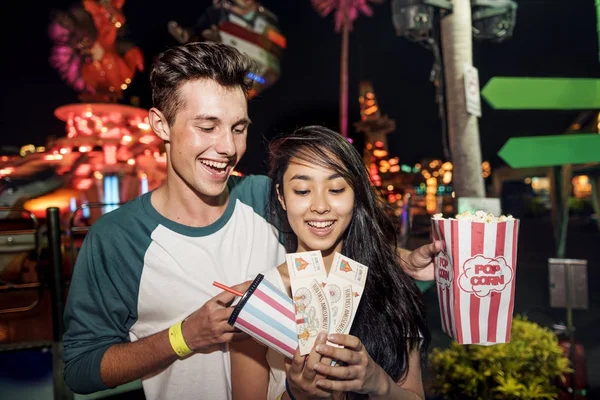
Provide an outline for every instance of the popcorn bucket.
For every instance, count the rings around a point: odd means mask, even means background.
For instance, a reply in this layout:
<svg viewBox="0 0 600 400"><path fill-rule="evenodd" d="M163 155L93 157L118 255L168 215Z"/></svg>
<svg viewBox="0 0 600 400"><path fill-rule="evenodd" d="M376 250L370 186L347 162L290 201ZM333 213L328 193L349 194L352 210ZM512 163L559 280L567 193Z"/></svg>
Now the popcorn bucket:
<svg viewBox="0 0 600 400"><path fill-rule="evenodd" d="M259 274L254 280L249 288L238 303L228 321L229 325L233 326L245 332L258 341L289 358L293 358L295 351L298 346L298 338L296 332L296 325L293 301L284 293Z"/></svg>
<svg viewBox="0 0 600 400"><path fill-rule="evenodd" d="M432 222L433 239L445 241L444 249L435 257L435 275L443 330L460 344L475 344L486 345L509 342L513 315L515 278L519 221L517 219L502 217L489 222L479 222L468 219L446 219L433 217Z"/></svg>

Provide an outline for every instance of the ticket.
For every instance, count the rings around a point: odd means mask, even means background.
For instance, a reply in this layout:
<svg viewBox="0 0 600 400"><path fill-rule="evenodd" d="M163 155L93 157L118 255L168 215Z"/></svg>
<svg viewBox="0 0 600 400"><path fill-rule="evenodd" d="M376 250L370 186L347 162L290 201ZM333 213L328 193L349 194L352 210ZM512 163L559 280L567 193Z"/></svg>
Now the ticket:
<svg viewBox="0 0 600 400"><path fill-rule="evenodd" d="M309 354L320 331L330 332L330 310L325 289L327 278L327 274L320 251L309 251L311 252L290 253L285 256L288 269L295 311L297 333L300 351L302 355Z"/></svg>
<svg viewBox="0 0 600 400"><path fill-rule="evenodd" d="M336 333L347 334L349 333L363 293L369 268L339 253L335 253L327 281L326 292L331 311L330 333Z"/></svg>

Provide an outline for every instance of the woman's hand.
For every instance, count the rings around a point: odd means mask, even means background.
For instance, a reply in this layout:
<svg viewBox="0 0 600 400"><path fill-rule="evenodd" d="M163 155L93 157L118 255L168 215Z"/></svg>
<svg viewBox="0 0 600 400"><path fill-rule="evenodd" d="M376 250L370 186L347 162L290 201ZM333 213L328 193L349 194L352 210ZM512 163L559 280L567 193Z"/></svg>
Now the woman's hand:
<svg viewBox="0 0 600 400"><path fill-rule="evenodd" d="M327 339L332 343L344 346L344 348L339 348L324 344L316 345L316 350L323 358L327 357L338 361L338 365L332 366L328 363L318 362L314 369L322 375L340 380L322 379L316 379L317 387L330 391L353 392L374 395L379 395L387 392L392 381L382 368L374 362L359 339L355 336L344 334L330 334ZM340 366L340 361L346 364Z"/></svg>
<svg viewBox="0 0 600 400"><path fill-rule="evenodd" d="M317 373L313 367L320 362L331 363L331 359L327 360L317 353L316 348L318 346L325 345L327 338L327 333L320 333L318 336L312 349L308 356L301 356L299 348L297 348L293 359L291 362L286 358L286 371L290 391L296 400L305 399L331 399L331 393L324 389L319 388L316 384L317 381L321 380L325 377Z"/></svg>

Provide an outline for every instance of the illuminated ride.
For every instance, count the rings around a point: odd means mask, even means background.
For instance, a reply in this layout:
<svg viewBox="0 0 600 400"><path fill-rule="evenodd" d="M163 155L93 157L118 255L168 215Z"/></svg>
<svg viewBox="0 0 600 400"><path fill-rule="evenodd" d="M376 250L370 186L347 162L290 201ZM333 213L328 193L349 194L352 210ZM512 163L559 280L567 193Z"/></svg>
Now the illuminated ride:
<svg viewBox="0 0 600 400"><path fill-rule="evenodd" d="M3 156L0 171L0 207L24 207L39 218L44 218L46 207L57 206L64 212L86 202L118 203L131 199L148 188L158 186L164 177L164 156L160 155L160 141L150 130L147 119L147 110L125 105L117 104L138 70L144 70L143 54L124 34L125 18L121 10L126 0L83 0L66 11L55 12L49 27L49 34L52 44L50 63L59 73L62 79L77 92L84 103L67 105L57 108L54 115L66 123L66 136L49 142L46 147L23 146L20 156ZM0 217L6 217L8 211L0 211Z"/></svg>
<svg viewBox="0 0 600 400"><path fill-rule="evenodd" d="M172 20L168 25L169 33L180 43L199 41L221 42L232 46L246 54L256 62L258 69L256 73L249 76L254 82L253 88L249 94L250 99L274 84L280 76L280 59L286 46L286 39L281 33L277 17L255 0L214 0L212 6L208 7L193 26L185 27Z"/></svg>
<svg viewBox="0 0 600 400"><path fill-rule="evenodd" d="M125 20L122 10L125 0L82 0L81 4L76 4L68 11L56 12L49 26L49 36L53 43L50 59L50 63L60 74L63 80L80 93L82 101L115 102L122 98L123 92L131 83L136 71L144 71L144 59L141 50L128 40L124 32Z"/></svg>
<svg viewBox="0 0 600 400"><path fill-rule="evenodd" d="M73 104L60 107L55 110L55 116L66 123L66 136L49 143L45 149L36 149L32 146L23 148L21 156L6 159L0 172L0 204L7 206L22 206L40 218L44 218L46 207L57 206L63 211L71 211L84 202L119 204L160 185L166 176L166 163L162 141L151 131L147 118L148 110L119 104L90 103L86 104Z"/></svg>

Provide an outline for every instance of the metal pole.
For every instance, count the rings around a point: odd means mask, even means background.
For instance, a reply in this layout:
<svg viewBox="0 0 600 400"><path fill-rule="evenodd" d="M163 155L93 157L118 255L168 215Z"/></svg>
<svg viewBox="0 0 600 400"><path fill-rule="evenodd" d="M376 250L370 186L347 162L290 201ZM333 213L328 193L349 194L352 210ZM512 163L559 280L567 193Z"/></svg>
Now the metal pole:
<svg viewBox="0 0 600 400"><path fill-rule="evenodd" d="M48 242L50 253L52 277L50 284L52 307L53 337L53 348L52 346L54 400L68 400L73 398L72 394L65 384L63 376L64 368L62 353L63 316L64 306L63 276L62 272L63 266L61 246L61 232L59 208L55 207L51 207L46 210L48 235Z"/></svg>
<svg viewBox="0 0 600 400"><path fill-rule="evenodd" d="M568 193L564 193L563 187L565 184L565 180L569 178L563 170L564 166L553 167L554 183L554 189L556 201L555 205L556 207L556 217L554 230L557 249L557 258L564 258L565 256L569 217L569 212Z"/></svg>
<svg viewBox="0 0 600 400"><path fill-rule="evenodd" d="M599 229L600 229L600 176L590 177L591 181L592 191L592 202L593 210L596 216L596 222Z"/></svg>
<svg viewBox="0 0 600 400"><path fill-rule="evenodd" d="M344 19L342 25L341 59L340 70L340 108L339 113L340 123L339 121L340 128L340 132L344 137L348 138L348 78L348 63L349 41L349 34L351 21L349 20L348 11L344 9Z"/></svg>
<svg viewBox="0 0 600 400"><path fill-rule="evenodd" d="M567 330L569 337L569 359L572 365L571 380L570 391L571 389L571 399L576 400L576 381L575 383L576 376L575 369L576 367L574 353L575 342L574 337L573 314L572 312L573 302L572 281L573 267L572 263L565 263L564 267L565 275L566 301L566 308Z"/></svg>
<svg viewBox="0 0 600 400"><path fill-rule="evenodd" d="M570 181L571 179L571 169L563 165L561 173L561 200L563 201L561 214L562 220L560 223L560 232L558 248L558 258L565 258L567 236L569 221L569 195L568 191L565 191L565 185L571 185Z"/></svg>
<svg viewBox="0 0 600 400"><path fill-rule="evenodd" d="M51 291L52 299L53 327L53 340L61 342L62 338L63 329L62 316L64 307L62 269L63 267L61 245L61 231L59 215L59 209L55 207L47 208L48 241L51 259L52 269Z"/></svg>

